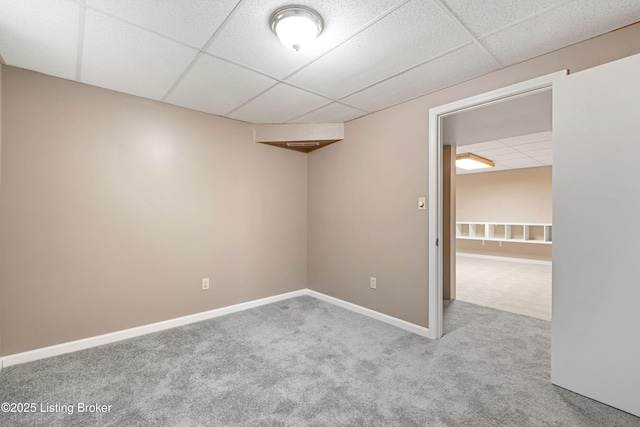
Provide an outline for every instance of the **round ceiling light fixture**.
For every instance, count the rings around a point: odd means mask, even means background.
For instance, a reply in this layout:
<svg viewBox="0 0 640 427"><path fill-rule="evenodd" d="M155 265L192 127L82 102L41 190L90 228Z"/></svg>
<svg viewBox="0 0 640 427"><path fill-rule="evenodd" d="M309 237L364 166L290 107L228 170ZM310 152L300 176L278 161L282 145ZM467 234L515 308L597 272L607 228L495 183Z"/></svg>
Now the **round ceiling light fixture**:
<svg viewBox="0 0 640 427"><path fill-rule="evenodd" d="M298 51L311 42L320 34L323 28L323 21L320 15L312 9L302 6L286 6L277 10L271 15L270 22L271 29L278 37L283 44L289 48Z"/></svg>

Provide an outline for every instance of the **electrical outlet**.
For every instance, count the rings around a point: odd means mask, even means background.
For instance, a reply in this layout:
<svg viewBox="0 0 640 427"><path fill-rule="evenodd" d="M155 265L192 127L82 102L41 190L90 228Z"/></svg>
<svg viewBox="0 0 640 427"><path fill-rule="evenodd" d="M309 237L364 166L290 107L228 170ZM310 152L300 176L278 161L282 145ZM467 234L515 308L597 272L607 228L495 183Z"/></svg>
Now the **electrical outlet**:
<svg viewBox="0 0 640 427"><path fill-rule="evenodd" d="M370 277L370 288L373 289L377 289L376 277Z"/></svg>
<svg viewBox="0 0 640 427"><path fill-rule="evenodd" d="M209 278L203 278L202 281L202 290L209 290Z"/></svg>

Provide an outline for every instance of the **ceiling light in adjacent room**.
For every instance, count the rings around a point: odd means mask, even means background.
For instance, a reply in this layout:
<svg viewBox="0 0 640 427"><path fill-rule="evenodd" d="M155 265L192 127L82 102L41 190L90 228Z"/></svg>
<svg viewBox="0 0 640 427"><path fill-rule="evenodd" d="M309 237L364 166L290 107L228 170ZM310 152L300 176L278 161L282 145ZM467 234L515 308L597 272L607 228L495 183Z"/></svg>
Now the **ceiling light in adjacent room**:
<svg viewBox="0 0 640 427"><path fill-rule="evenodd" d="M456 156L456 167L467 170L471 170L487 168L495 167L495 163L492 161L470 153L464 153Z"/></svg>
<svg viewBox="0 0 640 427"><path fill-rule="evenodd" d="M286 6L275 11L270 18L270 25L272 30L284 45L294 50L298 51L311 42L320 34L323 28L323 21L320 15L312 9L301 6Z"/></svg>

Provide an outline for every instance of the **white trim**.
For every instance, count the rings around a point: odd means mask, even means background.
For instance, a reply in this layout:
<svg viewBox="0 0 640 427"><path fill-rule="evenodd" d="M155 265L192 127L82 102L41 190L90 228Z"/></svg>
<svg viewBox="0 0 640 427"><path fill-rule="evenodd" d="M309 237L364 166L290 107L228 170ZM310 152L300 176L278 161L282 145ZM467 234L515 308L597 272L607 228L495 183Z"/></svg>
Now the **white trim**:
<svg viewBox="0 0 640 427"><path fill-rule="evenodd" d="M429 109L429 159L428 164L429 186L429 204L428 244L428 263L429 271L428 275L429 315L429 327L432 339L439 339L442 335L442 302L443 297L442 290L442 250L440 245L435 243L442 237L441 209L442 203L442 173L441 169L442 157L440 126L441 118L436 109Z"/></svg>
<svg viewBox="0 0 640 427"><path fill-rule="evenodd" d="M552 266L552 261L539 260L520 258L506 257L467 253L457 252L456 255L465 257L495 260L502 261L514 262L532 264L547 265Z"/></svg>
<svg viewBox="0 0 640 427"><path fill-rule="evenodd" d="M442 306L442 253L441 246L436 246L436 239L442 239L442 173L441 169L442 159L442 139L441 124L444 117L466 110L477 108L489 103L500 102L537 91L548 90L556 79L567 75L567 69L475 96L429 109L429 157L428 161L429 179L429 217L428 242L429 258L428 262L429 270L428 280L429 298L429 329L431 333L430 338L439 339L442 335L442 325L443 321Z"/></svg>
<svg viewBox="0 0 640 427"><path fill-rule="evenodd" d="M430 337L428 329L412 323L360 306L308 289L300 290L203 312L137 327L42 348L6 356L0 359L0 368L38 360L73 352L115 342L197 322L241 311L301 296L309 296L355 312L425 337Z"/></svg>
<svg viewBox="0 0 640 427"><path fill-rule="evenodd" d="M324 294L311 290L307 290L307 295L357 313L383 322L405 330L425 337L430 338L429 329L376 311Z"/></svg>
<svg viewBox="0 0 640 427"><path fill-rule="evenodd" d="M513 239L492 238L478 237L456 236L456 239L462 240L483 241L487 241L509 243L513 243L536 244L541 244L550 245L554 242L548 241L535 240Z"/></svg>
<svg viewBox="0 0 640 427"><path fill-rule="evenodd" d="M201 321L288 299L300 296L307 295L307 289L282 294L212 310L128 329L42 348L6 356L1 359L1 366L6 367L64 354L119 341Z"/></svg>

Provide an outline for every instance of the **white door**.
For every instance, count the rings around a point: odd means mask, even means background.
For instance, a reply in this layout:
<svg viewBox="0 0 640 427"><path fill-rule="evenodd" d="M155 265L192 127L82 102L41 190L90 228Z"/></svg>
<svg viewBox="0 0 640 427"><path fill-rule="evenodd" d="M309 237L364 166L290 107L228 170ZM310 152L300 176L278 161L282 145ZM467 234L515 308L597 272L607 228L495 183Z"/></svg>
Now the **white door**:
<svg viewBox="0 0 640 427"><path fill-rule="evenodd" d="M554 227L553 268L552 383L636 415L640 417L640 54L571 75L554 83L553 96L553 221Z"/></svg>

